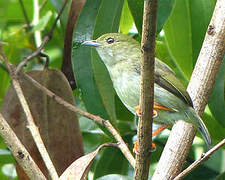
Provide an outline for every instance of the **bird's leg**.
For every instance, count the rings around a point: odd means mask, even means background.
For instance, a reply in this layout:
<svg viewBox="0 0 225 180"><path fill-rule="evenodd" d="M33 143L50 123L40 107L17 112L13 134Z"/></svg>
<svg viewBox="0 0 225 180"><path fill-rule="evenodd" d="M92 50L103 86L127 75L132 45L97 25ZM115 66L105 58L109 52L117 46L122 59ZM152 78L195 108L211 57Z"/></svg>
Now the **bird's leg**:
<svg viewBox="0 0 225 180"><path fill-rule="evenodd" d="M157 117L158 113L157 110L173 111L173 110L167 107L155 104L153 106L153 118ZM162 126L157 129L152 133L152 137L158 134L164 130L168 128L168 125L164 125ZM139 153L138 143L136 140L134 143L133 152L138 153ZM136 107L136 114L139 118L141 115L141 109L139 105L137 106ZM153 150L156 149L156 146L153 142L152 144L152 148Z"/></svg>
<svg viewBox="0 0 225 180"><path fill-rule="evenodd" d="M153 118L157 117L158 114L157 111L158 110L173 111L175 111L167 107L160 105L154 104L153 107ZM136 115L140 117L141 115L141 109L139 104L137 107L136 105Z"/></svg>
<svg viewBox="0 0 225 180"><path fill-rule="evenodd" d="M161 132L169 127L169 125L163 125L161 126L155 130L152 134L152 137L155 136ZM135 152L137 155L139 152L138 142L136 140L134 143L133 152ZM156 148L156 144L154 143L152 143L152 150L154 151Z"/></svg>
<svg viewBox="0 0 225 180"><path fill-rule="evenodd" d="M169 127L169 125L163 125L157 129L152 133L152 137L155 136L161 132Z"/></svg>

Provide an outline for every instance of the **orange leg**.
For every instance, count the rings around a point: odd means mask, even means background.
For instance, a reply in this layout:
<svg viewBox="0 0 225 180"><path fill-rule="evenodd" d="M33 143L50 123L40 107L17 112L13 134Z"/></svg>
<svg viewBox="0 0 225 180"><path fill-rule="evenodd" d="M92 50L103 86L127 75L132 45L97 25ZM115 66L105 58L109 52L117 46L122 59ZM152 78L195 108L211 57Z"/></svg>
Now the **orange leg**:
<svg viewBox="0 0 225 180"><path fill-rule="evenodd" d="M154 104L153 107L153 118L157 116L158 114L157 110L173 111L175 111L167 107L160 105ZM162 126L157 129L152 133L152 137L158 134L164 130L168 128L168 125L164 125ZM138 143L136 140L134 143L133 152L135 152L137 154L139 151ZM139 105L137 106L136 107L136 112L137 116L141 116L141 109ZM152 144L152 149L155 149L156 147L156 146L153 142Z"/></svg>
<svg viewBox="0 0 225 180"><path fill-rule="evenodd" d="M160 105L154 104L153 107L153 117L157 116L157 110L158 110L173 111L175 111L167 107ZM137 107L136 105L136 114L139 116L141 116L141 109L139 104Z"/></svg>
<svg viewBox="0 0 225 180"><path fill-rule="evenodd" d="M152 133L152 137L158 134L169 127L168 125L164 125L162 126L157 129ZM136 140L134 143L133 152L137 154L139 153L139 150L138 143ZM156 149L156 144L152 143L152 148L153 150Z"/></svg>
<svg viewBox="0 0 225 180"><path fill-rule="evenodd" d="M155 136L161 132L169 127L169 125L163 125L157 129L152 133L152 137Z"/></svg>

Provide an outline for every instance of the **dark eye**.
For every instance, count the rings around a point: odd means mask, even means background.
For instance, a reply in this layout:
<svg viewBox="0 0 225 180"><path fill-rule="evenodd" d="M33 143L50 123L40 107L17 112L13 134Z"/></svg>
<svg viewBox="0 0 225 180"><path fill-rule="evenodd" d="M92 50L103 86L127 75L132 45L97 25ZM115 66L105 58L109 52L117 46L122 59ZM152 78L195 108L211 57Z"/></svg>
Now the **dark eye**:
<svg viewBox="0 0 225 180"><path fill-rule="evenodd" d="M106 40L108 44L110 44L114 42L114 38L110 37Z"/></svg>

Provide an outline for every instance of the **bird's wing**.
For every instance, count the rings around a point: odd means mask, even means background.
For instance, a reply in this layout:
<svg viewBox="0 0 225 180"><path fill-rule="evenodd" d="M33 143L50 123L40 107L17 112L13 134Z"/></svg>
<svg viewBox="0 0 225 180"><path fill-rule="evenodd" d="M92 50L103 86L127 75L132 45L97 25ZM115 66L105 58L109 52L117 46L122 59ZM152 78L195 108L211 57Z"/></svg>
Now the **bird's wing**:
<svg viewBox="0 0 225 180"><path fill-rule="evenodd" d="M175 74L167 65L160 61L161 60L156 59L155 62L155 83L159 85L161 87L165 89L176 96L184 101L184 102L193 107L193 104L191 99L189 95L183 85L175 75Z"/></svg>

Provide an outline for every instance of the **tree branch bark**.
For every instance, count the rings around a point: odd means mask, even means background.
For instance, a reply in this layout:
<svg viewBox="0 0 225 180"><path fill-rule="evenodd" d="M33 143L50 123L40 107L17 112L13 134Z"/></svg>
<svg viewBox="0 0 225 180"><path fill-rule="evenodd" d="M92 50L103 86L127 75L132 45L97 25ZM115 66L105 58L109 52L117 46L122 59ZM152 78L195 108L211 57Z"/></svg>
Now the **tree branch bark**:
<svg viewBox="0 0 225 180"><path fill-rule="evenodd" d="M136 156L136 162L134 179L139 180L147 180L148 178L150 161L152 141L152 123L154 96L154 75L155 41L156 27L157 5L157 0L145 0L144 3L144 11L143 24L142 39L141 46L143 54L142 57L141 86L140 99L140 103L141 115L139 119L138 126L138 138L139 152Z"/></svg>
<svg viewBox="0 0 225 180"><path fill-rule="evenodd" d="M189 85L187 89L193 101L194 107L197 113L201 116L204 111L205 107L207 103L213 87L216 77L218 71L224 57L225 49L225 0L217 0L216 6L209 26L195 67ZM178 121L173 127L169 138L163 152L154 174L151 180L173 179L181 170L185 161L189 151L196 132L195 128L190 124L183 121Z"/></svg>
<svg viewBox="0 0 225 180"><path fill-rule="evenodd" d="M55 168L52 162L44 144L40 135L38 127L36 126L32 115L30 109L26 100L19 82L16 75L15 76L15 72L12 67L5 55L3 49L1 45L0 47L0 54L1 54L6 65L9 71L11 80L12 81L12 85L16 92L19 100L24 111L24 113L26 117L28 125L27 126L34 140L46 166L49 174L50 178L56 180L59 178Z"/></svg>
<svg viewBox="0 0 225 180"><path fill-rule="evenodd" d="M29 178L32 179L46 180L45 176L43 174L32 158L29 153L18 138L9 125L0 112L0 135L4 140L7 146L10 150L17 162L23 169L26 173Z"/></svg>

